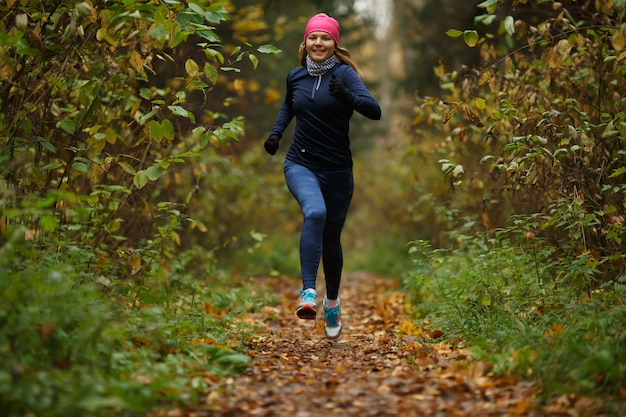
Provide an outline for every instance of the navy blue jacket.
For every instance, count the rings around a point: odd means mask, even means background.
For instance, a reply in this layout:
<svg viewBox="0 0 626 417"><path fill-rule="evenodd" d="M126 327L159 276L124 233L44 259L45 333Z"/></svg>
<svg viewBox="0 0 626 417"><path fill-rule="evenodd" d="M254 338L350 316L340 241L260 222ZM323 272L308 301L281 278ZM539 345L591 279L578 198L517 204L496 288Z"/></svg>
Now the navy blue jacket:
<svg viewBox="0 0 626 417"><path fill-rule="evenodd" d="M323 76L311 76L305 67L300 67L291 71L287 78L287 89L285 97L271 133L281 138L285 130L295 115L296 123L293 140L285 158L313 170L327 171L352 167L353 163L350 147L349 124L354 110L373 120L381 119L381 108L351 66L339 63ZM342 80L350 93L348 99L343 102L329 94L329 83L333 73Z"/></svg>

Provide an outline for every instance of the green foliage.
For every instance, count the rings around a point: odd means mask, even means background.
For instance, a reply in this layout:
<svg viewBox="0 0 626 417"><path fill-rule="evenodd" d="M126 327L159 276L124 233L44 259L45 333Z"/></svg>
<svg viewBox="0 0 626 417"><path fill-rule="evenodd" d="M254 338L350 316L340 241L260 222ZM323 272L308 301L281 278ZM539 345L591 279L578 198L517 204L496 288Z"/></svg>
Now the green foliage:
<svg viewBox="0 0 626 417"><path fill-rule="evenodd" d="M0 89L0 185L10 197L3 200L3 209L11 213L9 223L26 225L32 230L52 231L58 227L82 229L74 238L95 249L107 252L124 245L132 248L156 230L153 204L166 201L182 210L193 194L193 182L184 182L185 192L177 202L169 200L172 189L181 185L177 170L207 148L239 139L244 133L244 120L239 116L228 117L204 106L217 85L225 82L219 72L237 72L244 57L252 57L252 44L231 47L222 44L217 28L231 17L222 2L111 2L107 3L43 2L39 4L10 1L0 7L5 14L0 26L0 74L5 81ZM23 208L38 199L49 208L44 216L37 219L23 215ZM278 48L265 44L254 52L276 54ZM184 72L171 76L177 67L184 68ZM199 107L197 96L205 97ZM250 62L259 63L255 55Z"/></svg>
<svg viewBox="0 0 626 417"><path fill-rule="evenodd" d="M442 100L427 98L421 102L419 122L448 137L437 149L441 171L455 199L441 201L451 207L452 223L457 229L446 239L459 245L454 250L432 249L425 240L412 241L410 251L420 257L413 272L405 280L414 293L415 311L434 326L443 327L450 338L464 340L477 358L493 362L496 372L513 372L542 384L546 398L572 393L603 398L603 412L616 416L624 413L622 394L626 364L623 330L625 292L624 215L626 194L623 175L625 126L623 91L625 84L623 6L612 3L563 4L554 2L519 2L516 16L498 17L499 1L486 1L479 5L487 12L473 20L479 30L449 30L449 37L463 37L466 45L479 48L486 67L448 73L441 64L436 70L447 97Z"/></svg>
<svg viewBox="0 0 626 417"><path fill-rule="evenodd" d="M186 252L170 263L170 269L153 268L143 276L143 282L100 275L89 265L93 260L78 248L67 247L62 253L50 250L43 257L37 245L23 240L25 232L22 226L5 228L0 254L0 349L3 359L0 365L0 407L7 416L37 415L54 416L81 415L87 416L144 415L162 403L193 407L217 379L242 372L251 361L243 351L243 343L251 330L240 324L234 327L233 318L254 311L262 305L247 281L227 284L233 279L212 269L213 261L200 250ZM191 263L204 275L188 273Z"/></svg>
<svg viewBox="0 0 626 417"><path fill-rule="evenodd" d="M452 250L434 249L425 241L410 242L410 252L415 255L415 266L412 274L405 276L405 283L412 291L415 312L431 326L443 329L447 337L454 340L463 340L476 358L494 363L494 372L512 372L540 382L546 400L565 393L605 398L604 411L613 414L623 412L620 388L624 386L626 366L623 325L626 296L625 275L613 284L606 285L590 294L573 296L568 286L572 280L589 278L590 272L580 259L559 256L559 263L551 262L558 249L530 237L527 229L535 227L535 218L518 219L516 224L492 239L481 236L460 236L461 246Z"/></svg>
<svg viewBox="0 0 626 417"><path fill-rule="evenodd" d="M214 252L219 236L190 215L200 175L229 159L216 153L245 134L243 117L223 114L218 99L227 102L228 78L225 74L238 73L245 57L254 68L259 64L258 54L276 54L280 51L267 43L255 49L249 42L241 46L224 45L217 31L230 17L223 2L83 2L63 1L23 2L11 0L0 5L3 17L0 23L0 125L0 299L0 347L3 359L0 369L0 407L5 415L87 416L144 415L161 403L192 407L217 379L242 372L250 361L240 348L249 330L232 324L232 318L260 306L244 282L231 291L217 269ZM206 249L199 248L188 235L206 233ZM211 159L196 163L203 153L210 153Z"/></svg>
<svg viewBox="0 0 626 417"><path fill-rule="evenodd" d="M447 95L444 100L424 99L419 110L429 115L421 120L432 123L442 120L444 124L433 124L447 139L439 148L441 168L451 190L456 192L453 204L459 213L468 214L474 211L477 230L491 232L504 226L510 215L536 212L541 223L534 232L545 241L559 248L559 254L594 267L588 270L591 276L583 282L570 282L576 290L591 291L604 282L609 282L619 276L624 266L622 254L626 252L624 222L626 208L624 176L626 124L623 91L626 86L626 68L623 18L626 12L623 6L612 3L565 4L553 2L521 2L515 15L497 18L498 2L485 1L479 5L487 13L474 20L481 34L478 40L471 36L472 46L479 47L486 66L474 69L466 68L464 73L446 71L442 64L436 69ZM452 30L447 33L454 38L468 31ZM547 17L538 19L534 9L541 9Z"/></svg>

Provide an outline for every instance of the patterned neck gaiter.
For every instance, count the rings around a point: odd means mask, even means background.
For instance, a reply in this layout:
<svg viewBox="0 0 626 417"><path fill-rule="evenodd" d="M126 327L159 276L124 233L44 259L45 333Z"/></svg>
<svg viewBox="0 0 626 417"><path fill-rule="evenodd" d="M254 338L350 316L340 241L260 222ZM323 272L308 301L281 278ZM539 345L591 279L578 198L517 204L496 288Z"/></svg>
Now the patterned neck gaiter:
<svg viewBox="0 0 626 417"><path fill-rule="evenodd" d="M316 76L323 75L335 66L337 62L336 56L334 55L328 59L319 63L312 60L308 54L306 57L306 66L308 71L311 76Z"/></svg>

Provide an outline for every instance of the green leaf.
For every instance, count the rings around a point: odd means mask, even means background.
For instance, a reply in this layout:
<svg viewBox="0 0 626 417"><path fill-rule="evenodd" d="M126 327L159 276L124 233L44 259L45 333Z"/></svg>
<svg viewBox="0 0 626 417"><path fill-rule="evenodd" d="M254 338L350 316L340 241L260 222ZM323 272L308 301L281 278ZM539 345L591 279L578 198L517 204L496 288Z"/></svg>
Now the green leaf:
<svg viewBox="0 0 626 417"><path fill-rule="evenodd" d="M614 178L619 176L625 173L626 173L626 167L621 167L617 169L608 177L610 178Z"/></svg>
<svg viewBox="0 0 626 417"><path fill-rule="evenodd" d="M191 151L186 151L188 152L183 152L179 154L175 155L175 157L180 158L184 158L195 157L200 156L200 153Z"/></svg>
<svg viewBox="0 0 626 417"><path fill-rule="evenodd" d="M452 173L452 175L454 178L458 178L464 175L464 169L462 165L457 165L454 169Z"/></svg>
<svg viewBox="0 0 626 417"><path fill-rule="evenodd" d="M197 31L196 34L212 43L219 43L220 39L218 35L212 30L200 30L202 31Z"/></svg>
<svg viewBox="0 0 626 417"><path fill-rule="evenodd" d="M157 110L151 110L151 111L147 113L140 117L139 124L142 125L148 120L150 119L156 114Z"/></svg>
<svg viewBox="0 0 626 417"><path fill-rule="evenodd" d="M54 163L48 164L42 167L42 171L51 170L55 170L60 168L63 167L63 164L58 162L56 163Z"/></svg>
<svg viewBox="0 0 626 417"><path fill-rule="evenodd" d="M461 37L459 36L463 35L463 31L456 29L449 29L449 30L445 32L447 36L454 38Z"/></svg>
<svg viewBox="0 0 626 417"><path fill-rule="evenodd" d="M55 230L58 226L58 222L53 214L44 214L39 220L39 224L41 228L44 232L51 232Z"/></svg>
<svg viewBox="0 0 626 417"><path fill-rule="evenodd" d="M83 172L85 173L88 172L88 165L83 162L75 162L73 163L72 164L72 169L76 171Z"/></svg>
<svg viewBox="0 0 626 417"><path fill-rule="evenodd" d="M149 167L146 171L147 178L152 181L155 181L159 179L161 175L165 172L164 168L158 165L154 165Z"/></svg>
<svg viewBox="0 0 626 417"><path fill-rule="evenodd" d="M255 55L251 54L249 54L249 59L251 62L254 68L256 69L258 65L258 59Z"/></svg>
<svg viewBox="0 0 626 417"><path fill-rule="evenodd" d="M29 118L24 118L20 124L21 129L25 132L27 133L31 133L32 131L32 120Z"/></svg>
<svg viewBox="0 0 626 417"><path fill-rule="evenodd" d="M187 110L180 106L175 105L171 105L167 108L171 110L173 114L180 116L189 118L189 114L190 114Z"/></svg>
<svg viewBox="0 0 626 417"><path fill-rule="evenodd" d="M164 133L164 137L169 140L173 140L175 136L175 132L173 124L169 119L164 119L161 124Z"/></svg>
<svg viewBox="0 0 626 417"><path fill-rule="evenodd" d="M161 123L155 120L151 120L148 125L149 127L150 134L152 139L158 142L160 142L163 137L164 137L164 133L162 131L162 127Z"/></svg>
<svg viewBox="0 0 626 417"><path fill-rule="evenodd" d="M267 45L263 45L258 48L257 49L258 52L266 54L277 54L282 52L283 51L273 45L265 44Z"/></svg>
<svg viewBox="0 0 626 417"><path fill-rule="evenodd" d="M267 236L267 235L252 230L251 232L250 230L250 235L254 240L258 242L262 242Z"/></svg>
<svg viewBox="0 0 626 417"><path fill-rule="evenodd" d="M455 166L454 164L447 162L449 163L443 163L441 167L441 171L446 174L450 172Z"/></svg>
<svg viewBox="0 0 626 417"><path fill-rule="evenodd" d="M148 88L140 88L139 93L140 97L145 98L143 99L149 100L151 95L151 90Z"/></svg>
<svg viewBox="0 0 626 417"><path fill-rule="evenodd" d="M105 140L110 144L115 144L118 138L118 135L113 129L109 128L105 130Z"/></svg>
<svg viewBox="0 0 626 417"><path fill-rule="evenodd" d="M125 162L121 161L117 163L126 173L135 175L134 174L136 173L136 170L129 164Z"/></svg>
<svg viewBox="0 0 626 417"><path fill-rule="evenodd" d="M497 10L498 2L500 0L486 0L476 6L487 10L487 12L493 14Z"/></svg>
<svg viewBox="0 0 626 417"><path fill-rule="evenodd" d="M149 126L150 134L152 139L158 142L165 138L171 140L174 138L175 134L173 125L171 121L166 119L160 122L153 120L149 122Z"/></svg>
<svg viewBox="0 0 626 417"><path fill-rule="evenodd" d="M477 26L481 24L485 25L489 25L495 20L496 16L497 15L491 14L486 14L484 15L480 15L475 17L474 20L474 24Z"/></svg>
<svg viewBox="0 0 626 417"><path fill-rule="evenodd" d="M212 65L208 63L205 63L204 70L204 72L208 80L211 85L216 85L218 80L218 72L216 68Z"/></svg>
<svg viewBox="0 0 626 417"><path fill-rule="evenodd" d="M148 180L147 172L145 170L141 170L137 172L136 173L133 179L133 181L134 185L139 189L143 188L146 184L147 184Z"/></svg>
<svg viewBox="0 0 626 417"><path fill-rule="evenodd" d="M479 38L478 32L474 30L467 30L463 32L464 38L464 40L467 45L471 47L475 47L478 42Z"/></svg>
<svg viewBox="0 0 626 417"><path fill-rule="evenodd" d="M56 153L57 150L55 146L48 141L41 137L38 137L38 141L40 145L52 153Z"/></svg>
<svg viewBox="0 0 626 417"><path fill-rule="evenodd" d="M65 119L60 121L59 125L62 130L71 135L75 134L75 125L74 121Z"/></svg>
<svg viewBox="0 0 626 417"><path fill-rule="evenodd" d="M219 23L222 21L226 20L224 13L211 12L207 12L204 16L206 20L212 23Z"/></svg>
<svg viewBox="0 0 626 417"><path fill-rule="evenodd" d="M202 7L195 3L191 2L189 2L189 9L194 12L200 15L202 15L206 12L205 11Z"/></svg>
<svg viewBox="0 0 626 417"><path fill-rule="evenodd" d="M511 16L507 16L504 21L504 28L507 33L512 37L515 33L515 22L513 17Z"/></svg>

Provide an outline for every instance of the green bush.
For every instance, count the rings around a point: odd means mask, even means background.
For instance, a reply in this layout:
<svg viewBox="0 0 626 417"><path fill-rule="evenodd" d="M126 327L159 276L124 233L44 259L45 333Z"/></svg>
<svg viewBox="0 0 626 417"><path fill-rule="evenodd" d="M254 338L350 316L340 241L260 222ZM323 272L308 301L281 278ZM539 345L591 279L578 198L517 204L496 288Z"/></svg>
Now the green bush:
<svg viewBox="0 0 626 417"><path fill-rule="evenodd" d="M554 247L527 233L535 224L535 216L517 219L516 225L490 236L482 235L459 237L460 245L452 250L434 249L425 241L412 241L409 251L416 256L413 273L406 275L405 281L410 290L416 319L423 320L432 326L443 329L450 340L463 341L476 357L493 363L495 372L510 372L538 381L543 387L546 398L569 393L602 398L606 412L625 411L620 402L622 388L626 383L626 356L624 348L626 341L623 325L625 319L626 275L588 293L580 289L594 273L593 260L565 257L561 248ZM559 262L553 261L556 254Z"/></svg>
<svg viewBox="0 0 626 417"><path fill-rule="evenodd" d="M57 244L65 249L62 254L50 249L41 241L26 241L27 228L9 225L3 232L3 243L0 247L0 343L0 408L6 416L69 416L143 415L156 407L193 406L211 387L205 377L207 372L222 377L241 373L251 361L241 346L251 331L244 325L234 325L235 316L259 309L263 303L247 281L236 282L229 276L213 269L214 261L201 250L185 252L169 263L169 269L156 267L139 276L141 280L114 278L89 265L94 261L88 252L79 250L59 236ZM204 271L206 275L198 279L191 271Z"/></svg>
<svg viewBox="0 0 626 417"><path fill-rule="evenodd" d="M25 415L31 412L37 415L104 415L98 408L122 408L126 406L124 399L110 393L108 373L113 371L112 354L120 344L120 339L112 325L113 315L109 305L92 285L79 283L80 273L68 263L53 264L31 257L35 247L20 240L26 230L18 227L5 230L4 235L6 239L0 258L0 297L3 301L0 306L0 344L3 360L0 364L0 388L2 408L10 416Z"/></svg>

